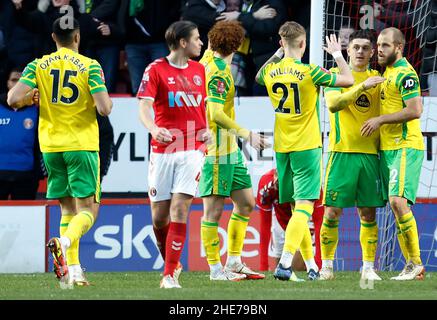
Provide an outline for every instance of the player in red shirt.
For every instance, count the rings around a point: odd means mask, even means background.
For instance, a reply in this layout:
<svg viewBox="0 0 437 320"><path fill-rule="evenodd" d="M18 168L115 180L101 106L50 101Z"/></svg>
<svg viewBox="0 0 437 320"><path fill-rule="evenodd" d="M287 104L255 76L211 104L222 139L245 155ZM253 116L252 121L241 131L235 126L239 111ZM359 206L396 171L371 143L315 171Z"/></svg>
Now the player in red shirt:
<svg viewBox="0 0 437 320"><path fill-rule="evenodd" d="M271 235L273 236L273 251L275 258L279 260L281 255L284 242L284 233L292 214L292 208L290 203L279 204L278 178L277 177L276 169L272 169L263 175L259 181L256 202L261 215L260 234L260 270L264 271L268 270L268 254ZM320 230L323 217L323 206L318 199L315 204L315 210L309 223L310 230L313 237L313 246L315 246L315 261L319 268L321 267L320 234ZM294 256L293 263L293 270L305 270L305 266L310 262L304 261L300 253Z"/></svg>
<svg viewBox="0 0 437 320"><path fill-rule="evenodd" d="M179 21L172 24L166 31L165 38L171 52L168 56L156 60L145 69L138 93L141 120L152 136L150 159L148 177L153 226L158 246L165 263L161 288L181 288L178 279L183 266L179 262L186 236L186 225L189 209L196 192L200 174L204 159L205 143L210 137L206 124L205 107L206 92L205 81L205 71L203 65L189 59L200 56L202 44L196 24L189 21ZM153 107L154 118L151 116Z"/></svg>

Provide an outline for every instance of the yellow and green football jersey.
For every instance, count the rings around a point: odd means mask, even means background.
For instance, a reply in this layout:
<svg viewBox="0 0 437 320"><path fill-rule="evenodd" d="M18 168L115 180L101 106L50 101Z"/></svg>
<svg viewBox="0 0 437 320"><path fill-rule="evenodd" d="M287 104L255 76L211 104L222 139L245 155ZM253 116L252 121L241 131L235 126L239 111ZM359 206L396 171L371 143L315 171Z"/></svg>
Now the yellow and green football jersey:
<svg viewBox="0 0 437 320"><path fill-rule="evenodd" d="M362 137L360 130L365 121L373 117L379 116L380 112L380 86L368 89L360 94L356 100L352 102L345 108L337 112L329 114L330 120L329 151L355 153L378 154L379 148L379 130L375 131L370 137ZM344 93L357 86L361 86L366 79L373 76L379 76L379 72L375 70L369 69L363 72L357 72L352 70L352 74L354 78L354 86L349 88L325 88L325 97L328 101L330 94L337 92ZM329 70L334 73L339 73L339 68L333 68Z"/></svg>
<svg viewBox="0 0 437 320"><path fill-rule="evenodd" d="M265 66L261 72L260 82L266 86L271 102L275 110L274 147L274 151L282 153L307 150L317 148L322 146L320 125L319 120L319 86L331 86L335 84L336 80L336 75L318 66L311 64L305 64L296 59L290 58L285 58L277 63L271 63Z"/></svg>
<svg viewBox="0 0 437 320"><path fill-rule="evenodd" d="M223 107L223 111L230 119L235 120L234 98L235 92L234 82L229 65L222 59L215 57L211 50L206 50L200 62L205 66L207 101L207 108L206 113L209 126L211 133L215 136L214 143L208 144L208 156L218 156L227 155L236 151L238 147L236 140L236 135L229 130L221 127L212 119L211 113L211 108Z"/></svg>
<svg viewBox="0 0 437 320"><path fill-rule="evenodd" d="M99 135L96 117L96 109L92 95L97 92L106 91L102 69L98 62L79 54L68 48L60 48L58 51L35 60L27 65L19 81L33 88L38 88L40 97L39 136L40 147L42 152L87 151L99 151Z"/></svg>
<svg viewBox="0 0 437 320"><path fill-rule="evenodd" d="M406 59L402 58L392 66L387 67L383 75L386 79L381 88L381 115L399 112L406 107L405 102L407 100L421 95L419 80L416 72ZM403 123L395 124L388 124L382 125L380 130L381 140L381 150L395 150L403 148L411 148L419 150L424 150L424 144L420 124L420 118Z"/></svg>

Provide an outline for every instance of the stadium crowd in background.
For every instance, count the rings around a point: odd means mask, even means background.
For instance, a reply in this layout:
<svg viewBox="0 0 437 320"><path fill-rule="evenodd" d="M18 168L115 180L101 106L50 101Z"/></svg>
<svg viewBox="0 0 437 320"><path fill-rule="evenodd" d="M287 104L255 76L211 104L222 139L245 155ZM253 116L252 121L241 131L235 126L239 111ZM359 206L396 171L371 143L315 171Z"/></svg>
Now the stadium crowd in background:
<svg viewBox="0 0 437 320"><path fill-rule="evenodd" d="M293 20L303 25L308 33L310 25L310 1L283 0L112 0L5 0L0 2L0 87L4 87L9 70L13 68L22 68L35 57L51 52L54 48L50 38L51 23L62 14L58 11L62 5L70 5L82 27L82 35L81 52L99 61L103 68L109 93L128 94L134 95L137 93L143 70L152 61L169 53L164 38L164 32L171 23L180 19L192 21L198 25L202 41L206 43L207 32L217 20L240 21L246 32L245 41L234 56L232 69L236 82L238 96L267 95L266 91L253 80L256 73L263 64L274 52L279 40L277 33L281 24L287 20ZM437 89L429 90L437 71L434 35L436 29L428 28L425 48L421 50L414 33L414 28L407 28L411 23L412 16L405 13L406 4L402 1L386 0L375 0L375 18L371 28L378 32L390 24L406 28L408 43L406 47L406 55L411 61L416 70L425 74L421 81L424 94L433 94ZM336 33L343 27L356 30L359 23L359 12L369 1L344 1L345 10L352 15L336 24ZM434 0L432 13L428 19L431 26L435 23L436 4ZM308 52L301 61L308 63ZM335 1L328 1L328 6L334 6Z"/></svg>

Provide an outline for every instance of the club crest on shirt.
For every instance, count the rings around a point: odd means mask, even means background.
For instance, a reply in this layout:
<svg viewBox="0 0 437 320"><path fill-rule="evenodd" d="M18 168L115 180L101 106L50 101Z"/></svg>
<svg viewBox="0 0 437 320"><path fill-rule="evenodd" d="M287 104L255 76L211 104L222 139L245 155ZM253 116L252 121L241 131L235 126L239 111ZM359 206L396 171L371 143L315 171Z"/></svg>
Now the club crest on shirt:
<svg viewBox="0 0 437 320"><path fill-rule="evenodd" d="M30 118L26 118L25 120L24 118L23 124L24 128L29 130L33 128L34 126L34 121Z"/></svg>
<svg viewBox="0 0 437 320"><path fill-rule="evenodd" d="M196 75L193 77L193 81L197 86L201 86L202 84L202 80L200 76Z"/></svg>
<svg viewBox="0 0 437 320"><path fill-rule="evenodd" d="M156 196L157 192L157 190L153 187L151 188L150 188L149 192L151 196Z"/></svg>
<svg viewBox="0 0 437 320"><path fill-rule="evenodd" d="M221 94L225 92L225 86L224 82L219 80L218 82L217 80L217 92Z"/></svg>
<svg viewBox="0 0 437 320"><path fill-rule="evenodd" d="M361 94L355 102L356 109L361 112L364 113L368 112L370 108L371 104L369 99L365 93Z"/></svg>

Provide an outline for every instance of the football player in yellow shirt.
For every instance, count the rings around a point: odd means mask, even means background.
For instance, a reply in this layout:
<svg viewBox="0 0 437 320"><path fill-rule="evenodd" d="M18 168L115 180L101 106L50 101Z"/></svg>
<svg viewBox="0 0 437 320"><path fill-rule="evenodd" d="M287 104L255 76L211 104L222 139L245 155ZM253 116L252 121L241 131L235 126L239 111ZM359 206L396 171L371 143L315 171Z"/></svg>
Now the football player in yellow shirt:
<svg viewBox="0 0 437 320"><path fill-rule="evenodd" d="M385 79L379 76L379 72L369 68L369 62L375 51L376 40L371 30L357 30L351 34L347 50L350 61L350 67L355 80L354 86L347 88L325 88L325 100L330 112L329 157L324 184L324 200L325 210L324 219L320 232L322 260L322 268L320 272L320 280L334 279L333 263L338 242L338 228L339 220L344 208L357 206L360 219L360 238L363 266L361 276L362 280L381 280L374 270L374 262L376 254L378 235L378 228L376 222L376 207L381 207L385 205L382 198L378 156L379 148L379 130L375 131L369 138L361 136L360 129L364 122L372 117L379 116L379 99L380 85ZM330 72L338 72L338 68L333 68Z"/></svg>
<svg viewBox="0 0 437 320"><path fill-rule="evenodd" d="M103 73L99 63L78 53L80 38L79 23L75 20L69 25L62 17L54 21L52 37L56 44L58 50L28 64L16 86L8 93L8 103L12 106L19 107L39 93L39 138L40 146L48 173L48 181L47 198L59 200L61 208L60 238L51 238L47 245L52 253L54 260L54 271L60 282L61 288L68 288L74 285L88 285L79 262L79 240L92 226L97 216L100 197L99 156L99 138L96 110L105 117L111 112L112 104L104 84Z"/></svg>
<svg viewBox="0 0 437 320"><path fill-rule="evenodd" d="M423 111L419 81L416 71L403 56L403 52L405 45L405 37L399 29L393 28L386 28L379 34L377 42L378 50L378 63L386 69L383 76L386 80L381 87L381 115L367 120L361 128L362 135L366 137L371 136L376 130L380 129L381 170L384 199L389 201L397 222L398 230L398 239L406 261L406 265L403 271L392 280L404 280L423 279L425 270L421 260L417 227L416 222L410 207L415 203L417 191L424 154L424 143L420 125L420 117Z"/></svg>
<svg viewBox="0 0 437 320"><path fill-rule="evenodd" d="M275 112L274 147L276 158L280 193L279 198L280 203L296 201L292 216L286 230L284 249L279 263L274 274L275 278L281 280L298 280L291 267L291 262L296 251L301 247L301 251L309 254L303 257L309 264L310 268L307 272L309 280L315 280L319 278L319 271L314 259L312 250L307 249L312 246L311 235L307 223L313 212L315 200L319 198L322 170L322 145L319 118L319 86L351 86L354 82L350 68L341 53L341 46L334 34L326 38L327 44L326 51L333 55L340 70L338 74L330 72L318 66L305 64L300 61L306 49L306 30L299 24L293 21L284 23L279 30L282 48L271 57L259 71L256 78L257 82L266 86ZM280 58L283 49L284 59Z"/></svg>
<svg viewBox="0 0 437 320"><path fill-rule="evenodd" d="M252 270L241 261L241 254L250 214L255 206L250 175L243 156L237 144L236 137L240 137L248 141L257 151L270 146L266 138L259 134L242 127L235 120L235 112L234 101L235 89L230 67L233 55L241 44L244 38L244 30L238 22L220 21L208 32L209 46L200 62L205 65L207 93L207 118L209 127L214 138L214 142L208 145L208 151L202 171L199 186L199 192L204 204L204 213L201 226L201 237L210 270L210 280L237 281L244 279L264 279L264 275ZM228 225L228 254L226 263L223 269L220 259L220 243L218 229L218 223L222 215L226 197L231 197L234 206Z"/></svg>

